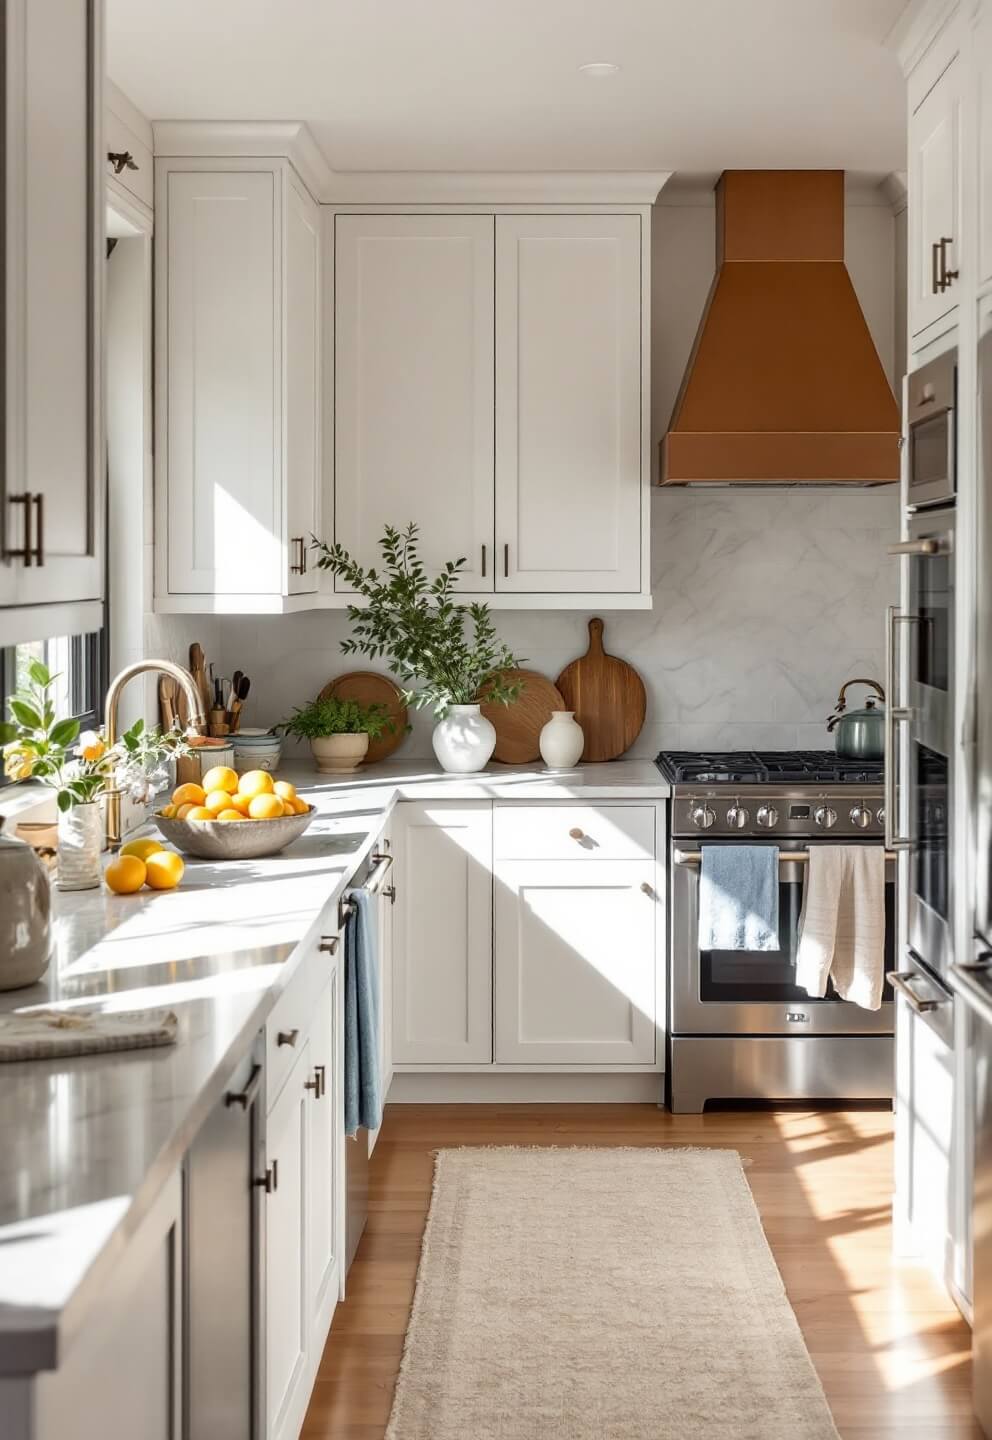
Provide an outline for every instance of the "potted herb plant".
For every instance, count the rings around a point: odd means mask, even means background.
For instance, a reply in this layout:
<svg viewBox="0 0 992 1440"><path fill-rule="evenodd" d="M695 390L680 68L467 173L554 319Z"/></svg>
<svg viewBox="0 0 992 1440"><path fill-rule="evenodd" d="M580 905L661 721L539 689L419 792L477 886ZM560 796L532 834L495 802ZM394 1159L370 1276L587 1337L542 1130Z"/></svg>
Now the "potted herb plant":
<svg viewBox="0 0 992 1440"><path fill-rule="evenodd" d="M411 522L402 532L388 526L379 544L383 559L382 572L361 566L341 545L316 542L318 566L338 576L367 603L347 609L355 635L342 643L342 652L384 658L390 669L407 687L403 702L416 708L433 707L437 719L432 738L434 751L444 771L470 774L485 768L496 742L495 728L480 711L479 694L485 688L487 703L511 704L521 687L504 681L501 675L519 663L495 632L488 607L485 603L457 604L454 595L458 578L467 560L448 561L437 576L430 579L418 554L418 527Z"/></svg>
<svg viewBox="0 0 992 1440"><path fill-rule="evenodd" d="M68 718L57 719L53 694L56 679L42 662L33 659L28 668L27 680L7 702L11 720L0 722L0 740L6 777L15 781L34 779L54 790L58 812L58 885L60 889L88 889L100 884L103 832L100 799L112 784L143 804L169 781L167 761L190 750L184 734L177 728L163 733L139 720L111 747L99 731L80 732L79 721Z"/></svg>
<svg viewBox="0 0 992 1440"><path fill-rule="evenodd" d="M392 723L384 707L379 705L363 706L358 701L331 696L317 698L297 710L275 728L286 734L309 741L312 754L320 773L337 773L355 771L364 759L371 739L379 737Z"/></svg>

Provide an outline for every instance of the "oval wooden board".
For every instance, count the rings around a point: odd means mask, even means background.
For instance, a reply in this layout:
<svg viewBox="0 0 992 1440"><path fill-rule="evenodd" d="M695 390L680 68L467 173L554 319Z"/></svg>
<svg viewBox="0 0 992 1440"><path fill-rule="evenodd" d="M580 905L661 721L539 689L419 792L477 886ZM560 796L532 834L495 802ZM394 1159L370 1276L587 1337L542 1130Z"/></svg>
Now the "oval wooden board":
<svg viewBox="0 0 992 1440"><path fill-rule="evenodd" d="M406 738L408 718L407 707L403 704L401 688L389 677L375 672L355 671L335 677L320 691L320 698L352 699L367 707L374 704L384 706L394 723L394 729L385 731L377 739L371 739L364 763L374 763L388 758Z"/></svg>
<svg viewBox="0 0 992 1440"><path fill-rule="evenodd" d="M509 684L519 680L523 687L515 702L507 706L482 702L481 711L495 726L497 737L493 758L501 763L512 764L525 764L540 758L539 737L544 724L551 718L552 711L566 709L561 695L553 683L540 673L525 669L511 669L502 673Z"/></svg>
<svg viewBox="0 0 992 1440"><path fill-rule="evenodd" d="M603 620L595 618L589 621L590 644L586 654L565 667L555 682L565 702L565 708L573 710L586 738L581 760L588 762L599 762L618 758L631 746L643 727L646 710L646 696L643 682L635 669L626 662L605 652L603 644Z"/></svg>

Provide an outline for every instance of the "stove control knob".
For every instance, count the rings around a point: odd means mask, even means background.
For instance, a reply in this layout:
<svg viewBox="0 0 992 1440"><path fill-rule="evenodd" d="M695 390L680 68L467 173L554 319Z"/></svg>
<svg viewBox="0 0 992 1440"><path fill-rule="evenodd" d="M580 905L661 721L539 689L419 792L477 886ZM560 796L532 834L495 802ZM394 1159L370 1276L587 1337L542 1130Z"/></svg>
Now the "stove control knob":
<svg viewBox="0 0 992 1440"><path fill-rule="evenodd" d="M750 814L746 807L741 806L739 802L736 802L728 809L726 818L728 826L733 829L743 830L747 825L750 818Z"/></svg>
<svg viewBox="0 0 992 1440"><path fill-rule="evenodd" d="M827 829L831 829L836 823L838 817L836 811L828 805L821 805L816 808L814 812L814 819L817 826Z"/></svg>
<svg viewBox="0 0 992 1440"><path fill-rule="evenodd" d="M758 808L756 816L757 824L763 828L773 828L778 822L778 811L773 805L762 805Z"/></svg>
<svg viewBox="0 0 992 1440"><path fill-rule="evenodd" d="M705 830L710 828L716 820L715 811L704 802L693 807L690 813L690 819L697 828Z"/></svg>
<svg viewBox="0 0 992 1440"><path fill-rule="evenodd" d="M877 811L875 816L877 823L881 826L885 826L885 811L884 807L880 807Z"/></svg>
<svg viewBox="0 0 992 1440"><path fill-rule="evenodd" d="M868 828L872 821L873 817L872 811L863 804L858 804L850 809L850 820L853 825L862 830Z"/></svg>

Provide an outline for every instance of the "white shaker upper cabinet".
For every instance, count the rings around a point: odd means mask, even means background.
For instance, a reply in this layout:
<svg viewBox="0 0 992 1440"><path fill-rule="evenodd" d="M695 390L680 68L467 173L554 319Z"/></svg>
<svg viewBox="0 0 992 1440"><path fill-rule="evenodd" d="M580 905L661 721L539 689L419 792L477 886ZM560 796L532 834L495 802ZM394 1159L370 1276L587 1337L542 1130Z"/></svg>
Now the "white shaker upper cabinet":
<svg viewBox="0 0 992 1440"><path fill-rule="evenodd" d="M6 485L0 484L0 604L29 607L60 604L54 623L64 629L75 622L64 605L89 603L96 625L103 591L103 468L101 373L101 283L104 261L102 178L102 61L101 8L80 0L11 0L4 12L7 81L5 143L6 224L5 397ZM5 630L5 640L40 638L48 631L41 616L15 633Z"/></svg>
<svg viewBox="0 0 992 1440"><path fill-rule="evenodd" d="M387 524L401 529L414 520L421 531L421 556L429 570L436 571L448 560L467 559L460 586L464 592L493 590L493 301L494 217L490 215L337 215L335 219L335 536L362 564L380 564L378 542Z"/></svg>
<svg viewBox="0 0 992 1440"><path fill-rule="evenodd" d="M629 215L499 215L496 220L496 591L547 593L638 592L641 588L642 440L642 395L641 218Z"/></svg>
<svg viewBox="0 0 992 1440"><path fill-rule="evenodd" d="M960 168L961 58L955 54L914 108L909 123L910 188L913 199L909 209L910 245L910 331L914 337L957 310L962 266L968 259L962 252ZM930 66L918 83L925 86L933 76Z"/></svg>
<svg viewBox="0 0 992 1440"><path fill-rule="evenodd" d="M307 546L318 525L320 274L318 209L286 164L228 164L223 171L207 168L213 161L158 161L157 286L157 610L279 611L285 597L316 589L317 578Z"/></svg>

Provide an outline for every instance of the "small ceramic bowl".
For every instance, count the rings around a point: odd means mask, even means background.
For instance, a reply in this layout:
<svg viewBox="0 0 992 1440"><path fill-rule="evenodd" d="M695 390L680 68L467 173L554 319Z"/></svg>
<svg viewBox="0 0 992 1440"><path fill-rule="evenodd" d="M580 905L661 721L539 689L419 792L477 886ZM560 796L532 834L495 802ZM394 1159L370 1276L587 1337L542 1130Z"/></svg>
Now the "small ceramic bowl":
<svg viewBox="0 0 992 1440"><path fill-rule="evenodd" d="M232 738L234 750L234 767L239 774L255 768L275 772L280 762L283 743L282 738L269 731L249 729L237 732Z"/></svg>
<svg viewBox="0 0 992 1440"><path fill-rule="evenodd" d="M153 818L162 835L184 853L196 857L219 860L253 859L276 854L303 834L314 818L316 810L312 805L306 813L267 820L215 821L169 819L157 813Z"/></svg>

